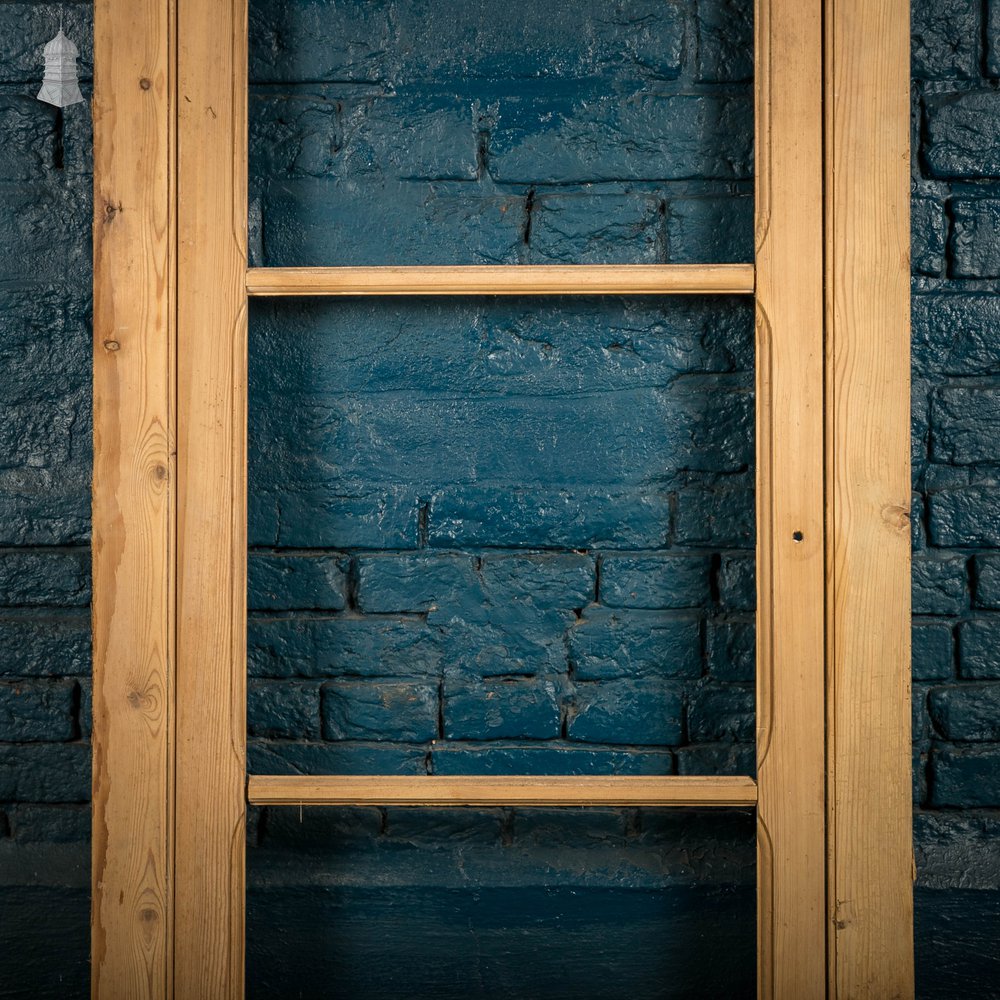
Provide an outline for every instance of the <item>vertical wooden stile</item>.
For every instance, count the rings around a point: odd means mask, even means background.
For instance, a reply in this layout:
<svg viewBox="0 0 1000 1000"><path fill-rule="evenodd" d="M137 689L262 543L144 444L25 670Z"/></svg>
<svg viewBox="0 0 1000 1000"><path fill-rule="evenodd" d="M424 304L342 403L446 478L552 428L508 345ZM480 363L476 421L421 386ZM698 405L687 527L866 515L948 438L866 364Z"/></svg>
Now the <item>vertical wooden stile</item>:
<svg viewBox="0 0 1000 1000"><path fill-rule="evenodd" d="M245 0L178 0L178 487L177 788L176 795L175 996L211 1000L236 1000L243 995L244 964L246 628L246 328L247 12Z"/></svg>
<svg viewBox="0 0 1000 1000"><path fill-rule="evenodd" d="M171 996L173 753L174 518L176 501L174 451L174 244L172 227L174 115L173 8L166 0L98 0L95 6L94 172L94 377L93 584L93 835L92 839L91 986L95 1000L163 998Z"/></svg>
<svg viewBox="0 0 1000 1000"><path fill-rule="evenodd" d="M804 1000L826 996L824 665L823 322L822 0L758 0L756 11L756 255L757 277L757 563L758 979L761 999Z"/></svg>
<svg viewBox="0 0 1000 1000"><path fill-rule="evenodd" d="M830 996L846 1000L895 1000L914 996L910 708L910 496L909 313L910 295L909 4L898 0L827 0L826 102L827 254L828 627Z"/></svg>

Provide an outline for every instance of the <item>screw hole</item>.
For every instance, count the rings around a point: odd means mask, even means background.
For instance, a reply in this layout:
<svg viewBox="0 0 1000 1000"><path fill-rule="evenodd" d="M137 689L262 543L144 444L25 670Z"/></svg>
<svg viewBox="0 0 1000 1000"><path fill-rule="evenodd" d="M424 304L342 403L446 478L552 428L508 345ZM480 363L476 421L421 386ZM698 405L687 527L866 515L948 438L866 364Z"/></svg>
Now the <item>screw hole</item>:
<svg viewBox="0 0 1000 1000"><path fill-rule="evenodd" d="M804 536L802 531L797 530L793 532L792 537L795 542L800 542L803 540Z"/></svg>

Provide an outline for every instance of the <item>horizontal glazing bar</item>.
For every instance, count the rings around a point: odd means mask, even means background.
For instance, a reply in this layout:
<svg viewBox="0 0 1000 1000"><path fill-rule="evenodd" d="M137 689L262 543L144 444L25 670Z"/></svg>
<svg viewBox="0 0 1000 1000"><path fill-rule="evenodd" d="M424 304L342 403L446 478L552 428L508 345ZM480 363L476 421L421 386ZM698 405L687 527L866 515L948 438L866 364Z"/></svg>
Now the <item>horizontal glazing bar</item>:
<svg viewBox="0 0 1000 1000"><path fill-rule="evenodd" d="M325 296L348 295L408 296L431 295L585 295L610 294L652 295L659 294L753 294L756 274L752 264L659 265L571 265L421 266L251 268L247 273L247 291L250 296Z"/></svg>
<svg viewBox="0 0 1000 1000"><path fill-rule="evenodd" d="M426 806L438 807L495 806L745 807L757 804L756 781L747 776L666 776L662 777L588 776L339 776L266 775L248 777L248 800L253 805Z"/></svg>

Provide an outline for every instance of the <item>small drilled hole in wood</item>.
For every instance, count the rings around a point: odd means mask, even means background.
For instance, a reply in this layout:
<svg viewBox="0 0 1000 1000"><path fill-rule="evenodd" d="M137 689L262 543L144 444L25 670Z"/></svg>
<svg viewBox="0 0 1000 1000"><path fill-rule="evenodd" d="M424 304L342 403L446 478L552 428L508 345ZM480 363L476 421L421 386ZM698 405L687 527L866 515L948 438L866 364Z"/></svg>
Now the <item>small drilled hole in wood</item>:
<svg viewBox="0 0 1000 1000"><path fill-rule="evenodd" d="M804 539L804 535L802 531L797 530L793 532L792 537L795 542L800 542Z"/></svg>

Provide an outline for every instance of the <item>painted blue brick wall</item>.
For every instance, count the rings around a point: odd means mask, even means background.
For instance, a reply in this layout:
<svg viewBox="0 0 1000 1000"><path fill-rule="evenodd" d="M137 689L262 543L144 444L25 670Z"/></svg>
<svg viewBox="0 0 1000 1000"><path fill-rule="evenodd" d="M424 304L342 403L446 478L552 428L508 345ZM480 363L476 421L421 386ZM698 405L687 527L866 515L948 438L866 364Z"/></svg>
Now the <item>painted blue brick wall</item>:
<svg viewBox="0 0 1000 1000"><path fill-rule="evenodd" d="M427 773L701 773L752 769L753 587L752 330L747 304L734 301L438 301L257 304L252 315L249 733L254 770ZM745 0L516 5L514 9L414 0L385 3L255 0L251 17L251 251L256 263L750 260L751 249L750 4ZM752 995L753 829L747 817L626 811L459 813L391 810L254 811L250 823L250 993L255 996L632 996ZM1000 927L1000 569L998 304L1000 5L996 0L915 0L913 21L914 727L918 995L929 999L1000 995L995 943ZM63 13L90 81L90 3L0 3L0 237L8 250L0 267L0 944L0 997L87 995L89 732L90 143L86 108L57 113L34 101L41 47Z"/></svg>

